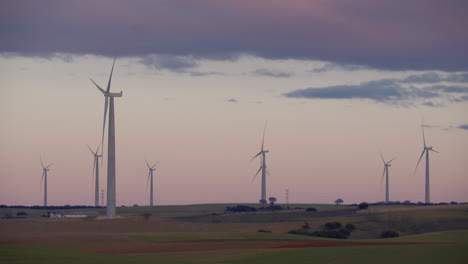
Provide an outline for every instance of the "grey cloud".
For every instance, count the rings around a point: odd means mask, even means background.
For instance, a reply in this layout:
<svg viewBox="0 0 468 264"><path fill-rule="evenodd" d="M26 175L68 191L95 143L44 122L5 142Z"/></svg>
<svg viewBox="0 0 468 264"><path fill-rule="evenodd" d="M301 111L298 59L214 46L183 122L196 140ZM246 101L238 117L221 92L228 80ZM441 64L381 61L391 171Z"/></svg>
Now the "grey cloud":
<svg viewBox="0 0 468 264"><path fill-rule="evenodd" d="M320 99L368 99L376 102L388 104L409 106L419 103L426 106L435 107L444 106L443 102L458 102L463 101L468 94L468 87L458 86L449 86L439 85L420 87L408 86L404 85L407 80L391 79L382 79L362 83L357 85L339 85L326 87L301 89L283 94L285 96L291 98Z"/></svg>
<svg viewBox="0 0 468 264"><path fill-rule="evenodd" d="M154 68L159 70L164 69L177 72L184 72L190 69L194 68L198 66L198 64L194 58L190 57L177 56L169 55L162 55L152 54L142 58L140 61L143 64L149 67Z"/></svg>
<svg viewBox="0 0 468 264"><path fill-rule="evenodd" d="M461 124L463 125L459 125L457 128L465 130L468 130L468 124Z"/></svg>
<svg viewBox="0 0 468 264"><path fill-rule="evenodd" d="M360 65L349 64L331 63L327 63L322 66L311 70L310 69L311 72L318 73L336 70L354 71L370 69L367 67Z"/></svg>
<svg viewBox="0 0 468 264"><path fill-rule="evenodd" d="M198 77L210 76L217 75L224 75L224 73L220 72L205 72L195 71L191 71L189 72L191 76Z"/></svg>
<svg viewBox="0 0 468 264"><path fill-rule="evenodd" d="M364 66L388 70L428 70L461 71L468 70L468 33L462 25L466 25L468 8L466 1L455 0L431 1L429 5L426 0L396 0L385 2L368 0L354 1L328 0L326 6L317 1L274 1L265 8L265 2L261 0L220 1L212 0L193 1L189 0L172 1L154 0L127 1L121 0L102 0L98 1L80 0L24 0L20 1L2 1L0 12L0 52L12 52L29 56L42 56L55 53L86 54L125 57L144 57L150 54L161 54L199 58L232 58L244 53L269 59L305 59ZM193 67L193 62L170 61L155 66L174 70Z"/></svg>
<svg viewBox="0 0 468 264"><path fill-rule="evenodd" d="M292 76L293 74L288 72L284 72L272 70L264 69L258 69L254 71L251 73L257 76L264 76L278 78L287 78Z"/></svg>
<svg viewBox="0 0 468 264"><path fill-rule="evenodd" d="M234 103L238 103L238 100L237 100L233 98L229 98L231 99L226 99L227 102Z"/></svg>

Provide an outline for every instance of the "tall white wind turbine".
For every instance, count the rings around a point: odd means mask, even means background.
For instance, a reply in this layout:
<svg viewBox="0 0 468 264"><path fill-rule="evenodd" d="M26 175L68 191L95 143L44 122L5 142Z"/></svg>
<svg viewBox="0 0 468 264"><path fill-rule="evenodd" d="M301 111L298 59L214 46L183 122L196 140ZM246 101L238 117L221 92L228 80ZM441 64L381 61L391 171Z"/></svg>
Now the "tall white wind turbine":
<svg viewBox="0 0 468 264"><path fill-rule="evenodd" d="M156 166L160 161L157 162L151 166L149 164L145 158L145 160L149 170L147 183L146 188L148 188L148 183L150 183L150 206L153 206L153 182L154 184L153 177L153 173L156 169L155 168Z"/></svg>
<svg viewBox="0 0 468 264"><path fill-rule="evenodd" d="M55 163L52 163L46 166L45 167L41 157L41 163L43 170L42 176L41 179L41 186L44 182L44 207L48 206L47 205L47 172L49 171L49 167L53 165Z"/></svg>
<svg viewBox="0 0 468 264"><path fill-rule="evenodd" d="M96 207L100 206L99 199L99 158L102 157L102 154L98 154L101 144L101 142L95 152L92 150L88 144L88 147L89 149L93 155L94 159L93 164L93 177L95 181L94 191L95 193L95 207Z"/></svg>
<svg viewBox="0 0 468 264"><path fill-rule="evenodd" d="M381 183L381 186L385 175L386 181L386 188L385 199L385 203L388 203L389 201L389 172L388 170L391 165L391 162L396 159L396 157L387 162L385 162L384 158L381 152L380 153L384 166Z"/></svg>
<svg viewBox="0 0 468 264"><path fill-rule="evenodd" d="M262 171L261 195L261 198L259 202L262 204L266 204L267 203L266 196L266 174L270 175L267 169L266 162L266 153L270 152L269 151L264 149L264 142L266 127L267 123L265 123L265 124L262 141L261 149L259 153L254 156L251 160L251 161L255 159L257 157L261 155L260 163L260 167L252 181L253 182L257 176L260 171Z"/></svg>
<svg viewBox="0 0 468 264"><path fill-rule="evenodd" d="M432 146L428 147L426 144L424 132L424 123L422 123L422 128L423 142L424 146L422 152L415 169L414 174L415 174L419 164L424 154L426 154L426 162L425 181L425 203L430 203L430 188L429 169L429 151L439 153L439 152L435 150L434 151Z"/></svg>
<svg viewBox="0 0 468 264"><path fill-rule="evenodd" d="M93 83L103 94L105 98L104 117L103 125L102 144L104 140L104 134L106 122L107 110L109 107L108 144L108 152L107 185L107 200L106 215L108 219L112 219L116 217L116 180L115 143L115 125L114 102L114 97L122 97L122 91L119 93L110 93L112 75L115 63L115 59L114 59L106 91L103 89L91 79Z"/></svg>

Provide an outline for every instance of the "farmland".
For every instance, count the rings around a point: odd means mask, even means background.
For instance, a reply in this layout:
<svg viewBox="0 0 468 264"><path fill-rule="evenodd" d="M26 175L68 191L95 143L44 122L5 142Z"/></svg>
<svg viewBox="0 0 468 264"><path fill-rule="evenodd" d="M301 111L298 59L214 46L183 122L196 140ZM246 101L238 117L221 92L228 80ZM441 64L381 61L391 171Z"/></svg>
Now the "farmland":
<svg viewBox="0 0 468 264"><path fill-rule="evenodd" d="M372 206L363 211L353 207L329 205L295 205L290 207L316 207L318 212L307 212L302 209L241 213L226 213L225 209L229 204L198 205L141 207L118 208L119 219L107 220L100 217L80 219L52 219L39 217L43 212L36 210L20 209L28 214L28 219L0 219L0 257L4 263L96 263L100 262L127 263L255 263L307 263L313 261L320 263L375 263L376 259L381 263L466 263L468 259L468 205L420 206ZM352 224L357 228L346 240L287 234L289 230L300 229L306 221L312 229L322 228L324 224L333 221ZM397 230L401 237L378 239L379 234L385 230ZM0 209L0 215L8 211L18 209ZM259 229L268 230L272 233L258 233ZM104 214L103 209L97 209L99 216ZM65 213L79 213L75 210Z"/></svg>

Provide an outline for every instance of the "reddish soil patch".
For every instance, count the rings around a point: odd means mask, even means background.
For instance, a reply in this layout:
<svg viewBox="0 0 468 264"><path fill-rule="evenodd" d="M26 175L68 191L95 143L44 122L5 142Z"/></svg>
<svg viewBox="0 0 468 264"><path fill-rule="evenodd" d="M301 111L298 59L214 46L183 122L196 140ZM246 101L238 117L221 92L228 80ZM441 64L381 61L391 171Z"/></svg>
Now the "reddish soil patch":
<svg viewBox="0 0 468 264"><path fill-rule="evenodd" d="M299 243L295 242L261 241L263 242L241 242L219 243L206 242L192 243L131 243L100 247L83 250L86 252L108 254L134 254L149 253L172 252L204 251L219 250L244 249L294 248L325 247L359 246L401 245L422 244L436 244L429 242L381 242L377 243L367 242L320 242L316 241L310 242L303 242Z"/></svg>

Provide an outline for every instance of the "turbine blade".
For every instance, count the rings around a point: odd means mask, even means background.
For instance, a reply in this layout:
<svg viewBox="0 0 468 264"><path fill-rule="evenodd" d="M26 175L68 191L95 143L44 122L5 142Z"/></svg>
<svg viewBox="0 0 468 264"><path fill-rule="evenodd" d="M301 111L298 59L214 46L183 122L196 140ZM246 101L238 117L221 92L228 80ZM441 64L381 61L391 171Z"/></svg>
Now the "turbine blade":
<svg viewBox="0 0 468 264"><path fill-rule="evenodd" d="M46 167L46 169L53 165L55 162L54 162L50 164Z"/></svg>
<svg viewBox="0 0 468 264"><path fill-rule="evenodd" d="M271 177L271 176L268 169L266 168L265 168L268 175Z"/></svg>
<svg viewBox="0 0 468 264"><path fill-rule="evenodd" d="M384 164L386 163L383 156L381 151L380 150L380 155Z"/></svg>
<svg viewBox="0 0 468 264"><path fill-rule="evenodd" d="M148 168L151 168L146 158L146 155L145 157L145 161L147 165Z"/></svg>
<svg viewBox="0 0 468 264"><path fill-rule="evenodd" d="M108 106L108 97L105 97L105 106L104 113L103 126L102 137L101 144L102 146L101 153L103 156L103 150L104 146L103 141L104 143L104 138L106 123L107 112ZM102 167L102 162L101 165Z"/></svg>
<svg viewBox="0 0 468 264"><path fill-rule="evenodd" d="M40 190L42 190L41 186L42 188L42 186L45 174L45 172L43 169L43 173L41 179Z"/></svg>
<svg viewBox="0 0 468 264"><path fill-rule="evenodd" d="M149 182L150 178L150 174L151 174L149 171L148 175L146 187L146 189L145 193L147 193Z"/></svg>
<svg viewBox="0 0 468 264"><path fill-rule="evenodd" d="M95 153L97 154L99 150L100 146L101 148L101 143L103 142L100 142L98 146L98 148L97 148Z"/></svg>
<svg viewBox="0 0 468 264"><path fill-rule="evenodd" d="M414 175L415 174L419 164L426 150L424 147L422 154L421 152L421 155L418 161L418 162L414 171Z"/></svg>
<svg viewBox="0 0 468 264"><path fill-rule="evenodd" d="M40 157L40 161L43 168L44 170L44 165L42 159L42 157Z"/></svg>
<svg viewBox="0 0 468 264"><path fill-rule="evenodd" d="M438 153L440 153L438 151L431 149L431 151Z"/></svg>
<svg viewBox="0 0 468 264"><path fill-rule="evenodd" d="M424 119L422 122L422 131L423 139L424 147L426 147L425 137L424 130Z"/></svg>
<svg viewBox="0 0 468 264"><path fill-rule="evenodd" d="M385 165L384 168L381 180L380 189L381 191L382 189L382 185L385 173L386 167Z"/></svg>
<svg viewBox="0 0 468 264"><path fill-rule="evenodd" d="M262 152L261 150L260 152L253 157L250 161L254 160L255 158L259 156Z"/></svg>
<svg viewBox="0 0 468 264"><path fill-rule="evenodd" d="M109 93L110 91L111 81L114 67L116 58L115 56L111 71L108 83L106 92Z"/></svg>
<svg viewBox="0 0 468 264"><path fill-rule="evenodd" d="M261 166L255 175L252 181L252 184L254 182L259 172L260 172L262 168Z"/></svg>
<svg viewBox="0 0 468 264"><path fill-rule="evenodd" d="M106 91L103 89L96 83L90 78L91 82L104 94L106 94Z"/></svg>
<svg viewBox="0 0 468 264"><path fill-rule="evenodd" d="M265 123L263 135L262 142L262 146L261 148L263 151L264 147L264 141L266 129L267 124L267 120Z"/></svg>
<svg viewBox="0 0 468 264"><path fill-rule="evenodd" d="M151 168L152 169L158 164L159 164L160 161L156 162Z"/></svg>
<svg viewBox="0 0 468 264"><path fill-rule="evenodd" d="M97 157L95 155L93 163L92 179L92 190L94 190L95 177L95 173L96 161Z"/></svg>
<svg viewBox="0 0 468 264"><path fill-rule="evenodd" d="M92 150L88 144L87 145L88 148L94 156L95 155L98 153L96 153Z"/></svg>
<svg viewBox="0 0 468 264"><path fill-rule="evenodd" d="M396 157L392 159L388 162L387 163L387 164L391 164L389 163L396 159L398 158Z"/></svg>

